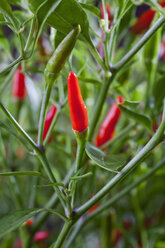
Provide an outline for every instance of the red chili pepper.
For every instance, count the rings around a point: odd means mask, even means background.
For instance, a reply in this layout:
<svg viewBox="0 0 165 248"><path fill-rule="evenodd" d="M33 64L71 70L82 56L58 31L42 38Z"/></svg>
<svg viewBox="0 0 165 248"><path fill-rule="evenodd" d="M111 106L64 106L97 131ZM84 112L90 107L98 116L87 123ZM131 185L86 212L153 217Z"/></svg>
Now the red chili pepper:
<svg viewBox="0 0 165 248"><path fill-rule="evenodd" d="M33 225L33 221L34 220L30 219L25 222L25 226L27 226L28 227Z"/></svg>
<svg viewBox="0 0 165 248"><path fill-rule="evenodd" d="M51 124L56 113L57 109L58 108L54 105L53 104L47 113L45 120L44 126L43 137L43 142L45 139ZM50 143L52 139L52 137L50 137L49 142Z"/></svg>
<svg viewBox="0 0 165 248"><path fill-rule="evenodd" d="M138 19L136 23L132 26L131 31L136 34L140 34L144 32L147 28L148 29L156 13L156 11L151 9L150 9L146 11L138 18ZM165 1L163 1L158 4L162 7L165 7Z"/></svg>
<svg viewBox="0 0 165 248"><path fill-rule="evenodd" d="M117 104L117 103L114 102L111 107L108 113L105 118L100 127L94 143L95 143L95 145L99 147L101 146L109 140L114 136L115 128L119 119L121 112ZM119 103L122 103L124 100L122 96L118 96L117 98L117 102Z"/></svg>
<svg viewBox="0 0 165 248"><path fill-rule="evenodd" d="M19 68L15 70L13 78L12 94L13 97L17 99L22 100L26 97L26 91L25 80L25 76L24 74L20 72L22 68L21 69L21 65Z"/></svg>
<svg viewBox="0 0 165 248"><path fill-rule="evenodd" d="M81 133L81 132L85 131L88 127L88 116L87 109L83 100L79 86L79 84L77 76L72 72L70 72L68 76L68 101L70 113L71 121L73 130Z"/></svg>
<svg viewBox="0 0 165 248"><path fill-rule="evenodd" d="M38 243L43 241L49 237L50 235L51 234L47 231L39 231L35 234L34 238L34 242Z"/></svg>
<svg viewBox="0 0 165 248"><path fill-rule="evenodd" d="M122 234L120 230L118 229L114 229L113 231L114 243L115 247L117 245L122 236Z"/></svg>

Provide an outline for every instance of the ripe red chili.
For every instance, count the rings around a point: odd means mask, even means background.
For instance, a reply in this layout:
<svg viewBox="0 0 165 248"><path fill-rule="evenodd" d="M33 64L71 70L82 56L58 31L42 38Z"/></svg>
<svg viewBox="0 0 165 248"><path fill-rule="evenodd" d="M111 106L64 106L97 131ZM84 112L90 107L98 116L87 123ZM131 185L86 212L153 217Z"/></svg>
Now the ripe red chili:
<svg viewBox="0 0 165 248"><path fill-rule="evenodd" d="M58 108L54 105L53 104L47 113L45 120L44 126L43 137L43 141L44 141L49 130L51 124L56 113L57 109ZM50 136L49 143L50 143L52 139L51 138Z"/></svg>
<svg viewBox="0 0 165 248"><path fill-rule="evenodd" d="M114 229L113 231L114 243L115 247L117 245L122 236L122 234L120 230L118 229Z"/></svg>
<svg viewBox="0 0 165 248"><path fill-rule="evenodd" d="M70 113L71 121L73 130L78 132L82 132L86 130L88 126L88 116L87 109L83 100L79 86L78 78L77 77L75 73L71 72L70 72L68 76L68 101Z"/></svg>
<svg viewBox="0 0 165 248"><path fill-rule="evenodd" d="M50 235L51 234L47 231L39 231L35 234L34 238L34 242L38 243L43 241L49 237Z"/></svg>
<svg viewBox="0 0 165 248"><path fill-rule="evenodd" d="M100 127L94 143L95 143L95 145L99 147L101 146L113 137L115 130L115 128L119 119L121 112L117 104L117 103L114 102L111 107L108 113L105 118ZM122 103L124 100L122 96L118 96L117 98L117 102L120 103Z"/></svg>
<svg viewBox="0 0 165 248"><path fill-rule="evenodd" d="M26 91L25 80L25 76L22 72L21 74L21 68L22 70L21 65L19 68L15 70L13 78L12 93L13 98L20 99L18 100L23 100L26 96Z"/></svg>
<svg viewBox="0 0 165 248"><path fill-rule="evenodd" d="M33 225L33 221L34 220L30 219L26 221L25 224L27 227L32 226Z"/></svg>
<svg viewBox="0 0 165 248"><path fill-rule="evenodd" d="M148 29L156 13L156 11L151 9L150 9L146 11L138 18L138 19L136 23L133 25L131 29L133 33L139 34L143 33L146 29ZM165 1L163 1L159 3L161 7L165 7Z"/></svg>

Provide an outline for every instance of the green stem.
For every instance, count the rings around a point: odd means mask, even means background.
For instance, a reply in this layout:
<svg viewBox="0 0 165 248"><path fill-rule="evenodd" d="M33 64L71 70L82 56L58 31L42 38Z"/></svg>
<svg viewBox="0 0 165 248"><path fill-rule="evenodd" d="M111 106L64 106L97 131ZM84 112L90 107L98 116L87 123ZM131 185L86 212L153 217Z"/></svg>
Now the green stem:
<svg viewBox="0 0 165 248"><path fill-rule="evenodd" d="M117 26L113 28L110 35L109 50L110 50L109 53L109 58L110 64L112 63L112 59L113 51L117 35L117 31L119 26ZM118 16L119 8L117 8L115 14L114 18L114 22L115 24Z"/></svg>
<svg viewBox="0 0 165 248"><path fill-rule="evenodd" d="M38 152L38 157L40 160L42 164L44 169L48 176L51 183L56 183L57 181L52 171L45 155L45 154L40 152L39 154ZM62 194L59 188L54 186L53 187L59 198L64 209L65 209L65 202L62 196Z"/></svg>
<svg viewBox="0 0 165 248"><path fill-rule="evenodd" d="M10 187L11 190L15 199L15 200L17 207L21 209L23 206L23 204L21 196L20 191L16 178L13 176L9 177L8 178L8 179ZM7 162L5 154L5 149L3 141L1 134L0 132L0 153L2 157L2 164L4 167L4 168L6 171L7 172L11 171Z"/></svg>
<svg viewBox="0 0 165 248"><path fill-rule="evenodd" d="M162 25L165 21L165 17L160 17L156 23L151 27L139 41L118 63L112 66L112 68L115 72L116 70L118 71L127 63L128 63L133 56L137 53L150 38Z"/></svg>
<svg viewBox="0 0 165 248"><path fill-rule="evenodd" d="M36 22L36 20L35 15L32 19L31 25L28 37L25 47L24 51L25 49L25 53L26 52L31 44L32 38L33 38L34 30Z"/></svg>
<svg viewBox="0 0 165 248"><path fill-rule="evenodd" d="M41 213L40 213L33 226L33 228L32 233L34 234L39 228L42 224L47 218L50 213L48 212L43 212ZM51 209L51 208L55 207L58 202L57 194L55 193L54 193L48 202L45 207L47 209ZM74 170L74 166L73 166L66 176L62 182L65 185L65 187L68 182L68 180L71 176L72 175Z"/></svg>
<svg viewBox="0 0 165 248"><path fill-rule="evenodd" d="M3 104L0 101L0 107L4 113L9 119L11 122L21 134L25 139L37 153L41 151L40 150L38 146L36 144L31 138L24 130L14 118Z"/></svg>
<svg viewBox="0 0 165 248"><path fill-rule="evenodd" d="M83 217L78 221L74 230L67 242L65 246L65 248L69 248L71 245L73 241L77 236L80 231L87 223L100 214L104 211L107 210L109 210L110 207L121 198L130 192L140 184L148 179L158 170L163 166L165 165L165 159L159 163L147 173L139 179L130 185L125 188L117 194L112 197L109 201L102 205L92 213L83 218Z"/></svg>
<svg viewBox="0 0 165 248"><path fill-rule="evenodd" d="M39 145L43 144L43 135L44 123L45 119L46 111L48 104L51 92L51 87L49 84L44 92L44 96L43 96L41 109L40 116L38 131L38 143Z"/></svg>
<svg viewBox="0 0 165 248"><path fill-rule="evenodd" d="M138 164L142 162L155 147L161 142L164 137L165 125L165 118L164 118L161 123L157 131L154 135L146 145L120 172L114 177L92 198L79 208L77 210L77 216L78 218L81 216L89 209L107 194L113 187L127 176L132 170L136 168ZM165 113L165 102L164 104L164 115Z"/></svg>
<svg viewBox="0 0 165 248"><path fill-rule="evenodd" d="M81 166L81 164L85 148L85 142L80 142L82 141L78 142L78 144L76 156L76 164L75 173L77 173ZM74 182L75 184L75 189L73 193L72 200L71 204L72 208L73 209L75 205L76 191L76 182Z"/></svg>
<svg viewBox="0 0 165 248"><path fill-rule="evenodd" d="M37 155L43 166L43 167L49 178L52 183L56 183L57 182L53 174L46 157L44 153L36 144L30 137L23 129L9 112L4 105L0 102L0 107L3 111L5 114L16 128L26 140L31 146L35 151ZM60 191L58 187L53 187L56 192L57 193L62 204L65 209L65 203L62 197L62 193Z"/></svg>
<svg viewBox="0 0 165 248"><path fill-rule="evenodd" d="M66 236L68 233L70 229L73 224L72 222L66 222L64 225L62 230L59 236L58 237L58 238L54 246L51 247L53 248L61 248L62 245L66 237Z"/></svg>
<svg viewBox="0 0 165 248"><path fill-rule="evenodd" d="M63 100L63 102L58 105L57 112L54 117L51 124L46 136L46 137L43 143L44 143L44 145L45 147L48 142L54 127L56 123L60 113L61 113L62 108L64 107L67 101L67 98Z"/></svg>
<svg viewBox="0 0 165 248"><path fill-rule="evenodd" d="M103 85L102 86L101 91L95 104L95 109L94 107L93 113L91 119L90 128L88 138L89 141L91 141L96 127L96 125L98 122L99 118L101 115L102 108L105 100L108 93L108 90L116 75L114 72L111 77L107 79Z"/></svg>
<svg viewBox="0 0 165 248"><path fill-rule="evenodd" d="M24 50L22 41L22 37L20 33L19 34L19 30L18 33L17 33L20 45L21 53L22 58L24 55Z"/></svg>
<svg viewBox="0 0 165 248"><path fill-rule="evenodd" d="M110 70L108 69L110 68L107 68L103 61L98 52L92 44L88 42L89 48L90 46L90 51L95 59L96 61L97 59L97 61L100 65L104 71L105 73Z"/></svg>

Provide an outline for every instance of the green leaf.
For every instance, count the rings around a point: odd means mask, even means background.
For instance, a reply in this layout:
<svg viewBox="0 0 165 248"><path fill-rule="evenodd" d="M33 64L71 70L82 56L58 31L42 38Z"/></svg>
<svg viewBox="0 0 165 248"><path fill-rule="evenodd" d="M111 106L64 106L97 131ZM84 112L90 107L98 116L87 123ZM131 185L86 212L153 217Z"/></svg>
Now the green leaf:
<svg viewBox="0 0 165 248"><path fill-rule="evenodd" d="M8 0L9 3L13 5L20 6L21 6L21 0Z"/></svg>
<svg viewBox="0 0 165 248"><path fill-rule="evenodd" d="M43 178L47 180L48 179L39 172L35 171L17 171L15 172L8 172L0 173L0 176L21 176L22 175L27 176L25 175L33 176L37 176Z"/></svg>
<svg viewBox="0 0 165 248"><path fill-rule="evenodd" d="M37 13L38 10L41 5L48 1L49 0L34 0L36 1L32 0L28 0L28 6L30 10L34 13Z"/></svg>
<svg viewBox="0 0 165 248"><path fill-rule="evenodd" d="M30 218L34 216L36 214L44 210L40 209L28 209L26 210L19 210L5 214L0 216L0 238L1 238L5 235L19 227L26 221Z"/></svg>
<svg viewBox="0 0 165 248"><path fill-rule="evenodd" d="M31 153L32 152L29 147L25 141L22 137L17 135L17 134L13 129L10 124L8 125L3 124L5 123L0 122L0 128L3 128L4 129L9 133L18 139L18 141L19 141L23 144L27 151Z"/></svg>
<svg viewBox="0 0 165 248"><path fill-rule="evenodd" d="M139 101L130 101L126 100L123 102L124 106L127 106L132 108L136 108L140 103Z"/></svg>
<svg viewBox="0 0 165 248"><path fill-rule="evenodd" d="M41 212L49 212L57 215L66 221L68 221L68 219L60 213L51 209L35 208L34 209L18 210L5 214L0 216L0 238L1 238L10 232L20 227L22 224L35 215Z"/></svg>
<svg viewBox="0 0 165 248"><path fill-rule="evenodd" d="M55 36L54 45L55 50L57 47L65 37L65 34L61 33L62 32L57 31Z"/></svg>
<svg viewBox="0 0 165 248"><path fill-rule="evenodd" d="M85 12L79 3L75 0L64 0L58 1L60 0L48 1L48 0L45 2L38 8L37 17L39 25L39 29L41 29L44 23L47 22L49 25L53 27L58 31L66 36L75 26L80 25L81 27L82 34L85 39L86 40L94 47L91 41L89 34L89 24L86 13Z"/></svg>
<svg viewBox="0 0 165 248"><path fill-rule="evenodd" d="M49 184L37 185L37 187L49 187L56 186L60 186L64 188L65 188L64 184L62 183L51 183Z"/></svg>
<svg viewBox="0 0 165 248"><path fill-rule="evenodd" d="M119 103L118 107L119 105L120 110L128 116L133 119L137 122L141 124L146 127L149 131L150 132L152 133L152 122L149 116L137 113L126 107L122 106Z"/></svg>
<svg viewBox="0 0 165 248"><path fill-rule="evenodd" d="M98 17L99 19L100 17L100 11L97 7L87 4L85 4L81 3L81 6L85 9L92 13L94 15Z"/></svg>
<svg viewBox="0 0 165 248"><path fill-rule="evenodd" d="M78 180L83 179L92 175L92 172L88 172L88 173L78 176L73 176L68 179L70 180Z"/></svg>
<svg viewBox="0 0 165 248"><path fill-rule="evenodd" d="M117 172L116 170L123 166L125 164L126 160L125 155L121 154L116 155L108 154L105 153L101 150L95 146L88 142L87 141L86 147L86 151L88 155L97 165L103 169L104 169L111 172Z"/></svg>
<svg viewBox="0 0 165 248"><path fill-rule="evenodd" d="M162 104L163 100L165 97L165 76L164 76L159 79L160 80L155 81L153 89L153 93L155 101L156 106L158 106L158 107Z"/></svg>
<svg viewBox="0 0 165 248"><path fill-rule="evenodd" d="M17 23L12 13L12 11L11 7L7 1L8 0L0 0L0 11L12 24L15 28L17 27Z"/></svg>

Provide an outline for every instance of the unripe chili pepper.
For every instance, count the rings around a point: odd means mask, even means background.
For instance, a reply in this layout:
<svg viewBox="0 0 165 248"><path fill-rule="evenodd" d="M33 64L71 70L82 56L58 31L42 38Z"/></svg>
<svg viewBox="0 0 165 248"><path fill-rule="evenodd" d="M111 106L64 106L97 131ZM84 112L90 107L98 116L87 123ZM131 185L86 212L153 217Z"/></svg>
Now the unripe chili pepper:
<svg viewBox="0 0 165 248"><path fill-rule="evenodd" d="M46 137L52 122L56 113L57 109L58 108L54 105L53 104L47 113L45 120L44 126L43 137L43 141L44 141ZM50 143L52 139L50 136L49 143Z"/></svg>
<svg viewBox="0 0 165 248"><path fill-rule="evenodd" d="M87 109L83 100L79 86L78 78L77 77L75 73L71 72L70 72L68 76L68 101L70 113L71 121L73 130L78 132L81 133L87 129L88 127L88 116Z"/></svg>
<svg viewBox="0 0 165 248"><path fill-rule="evenodd" d="M105 118L100 127L94 143L95 143L95 145L99 147L101 146L113 137L115 129L116 126L120 116L121 112L117 104L117 103L114 102L111 107L108 113ZM117 102L121 104L124 100L122 96L118 96L117 98Z"/></svg>
<svg viewBox="0 0 165 248"><path fill-rule="evenodd" d="M55 81L59 75L59 74L65 63L67 59L75 45L75 43L81 31L80 24L73 29L71 31L62 41L58 46L52 56L49 60L45 69L44 73L46 84L46 88L48 84L52 86Z"/></svg>
<svg viewBox="0 0 165 248"><path fill-rule="evenodd" d="M151 9L150 9L146 11L138 18L138 19L136 23L131 27L131 31L136 34L140 34L144 32L147 28L148 29L156 13L156 11ZM165 1L163 1L159 3L160 6L164 8L165 6Z"/></svg>
<svg viewBox="0 0 165 248"><path fill-rule="evenodd" d="M38 231L34 236L34 242L37 243L41 242L47 239L50 235L51 234L47 231Z"/></svg>
<svg viewBox="0 0 165 248"><path fill-rule="evenodd" d="M26 96L26 92L25 79L25 75L22 73L21 72L22 67L20 66L19 68L15 70L13 78L12 93L13 98L20 100L23 100Z"/></svg>

